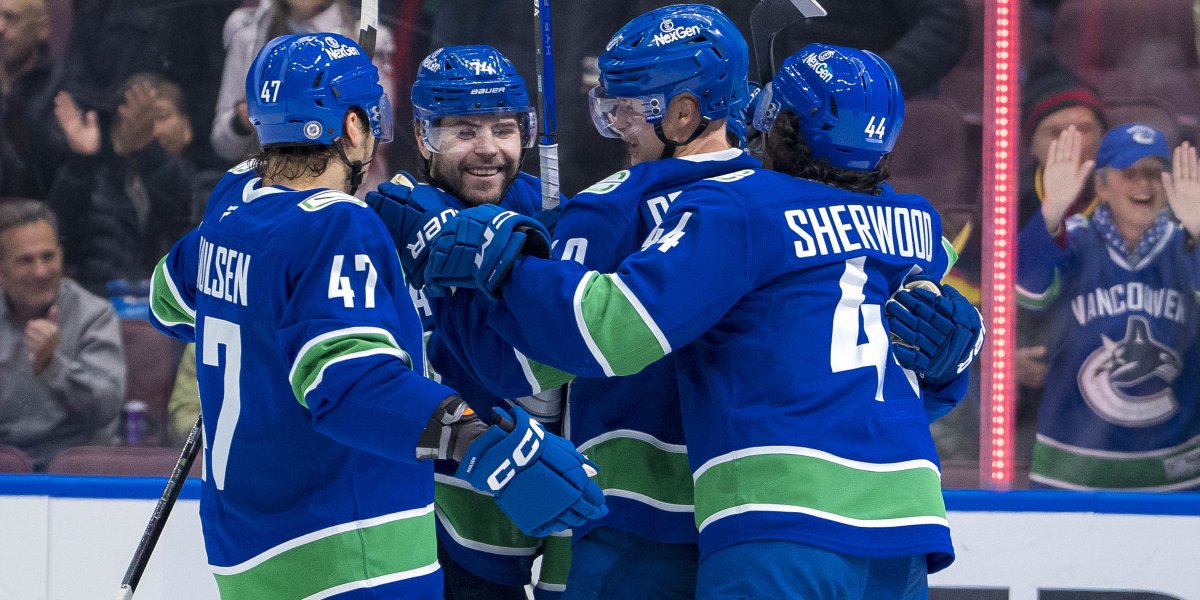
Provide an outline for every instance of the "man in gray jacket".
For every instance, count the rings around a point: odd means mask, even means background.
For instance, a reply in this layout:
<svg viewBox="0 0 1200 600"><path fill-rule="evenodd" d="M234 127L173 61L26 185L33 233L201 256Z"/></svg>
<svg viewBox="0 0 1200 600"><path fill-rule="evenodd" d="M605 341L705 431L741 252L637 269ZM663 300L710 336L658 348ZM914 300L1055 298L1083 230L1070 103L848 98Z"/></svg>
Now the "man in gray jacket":
<svg viewBox="0 0 1200 600"><path fill-rule="evenodd" d="M117 318L111 304L83 290L78 284L62 275L62 253L55 216L44 203L28 200L0 202L0 294L4 301L0 303L0 443L16 446L26 451L41 471L57 452L67 447L107 441L114 428L125 391L125 369Z"/></svg>

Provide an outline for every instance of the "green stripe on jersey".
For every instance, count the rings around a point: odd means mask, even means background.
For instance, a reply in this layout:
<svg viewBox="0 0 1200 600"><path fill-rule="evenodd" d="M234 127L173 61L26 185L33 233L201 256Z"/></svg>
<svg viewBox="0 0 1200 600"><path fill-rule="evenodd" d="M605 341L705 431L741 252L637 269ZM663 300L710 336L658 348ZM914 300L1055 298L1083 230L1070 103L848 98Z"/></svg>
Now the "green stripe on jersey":
<svg viewBox="0 0 1200 600"><path fill-rule="evenodd" d="M195 322L195 311L189 308L177 292L174 281L170 278L166 263L166 255L157 264L152 274L150 294L150 307L155 317L164 324L170 326L182 324L194 326Z"/></svg>
<svg viewBox="0 0 1200 600"><path fill-rule="evenodd" d="M524 535L499 507L492 496L468 488L468 483L447 476L437 475L435 481L435 502L438 519L460 545L478 551L511 556L532 556L541 543L540 539Z"/></svg>
<svg viewBox="0 0 1200 600"><path fill-rule="evenodd" d="M1165 450L1161 454L1149 456L1145 453L1123 457L1107 451L1104 456L1088 455L1086 449L1048 443L1040 438L1033 447L1031 477L1040 482L1061 487L1084 489L1171 490L1200 486L1200 441L1195 440L1183 445Z"/></svg>
<svg viewBox="0 0 1200 600"><path fill-rule="evenodd" d="M536 587L550 591L561 591L565 589L572 560L572 539L569 530L546 537L543 541L542 563Z"/></svg>
<svg viewBox="0 0 1200 600"><path fill-rule="evenodd" d="M606 374L622 376L636 373L664 356L670 348L657 325L645 310L641 303L624 284L617 274L602 274L590 271L582 281L574 299L577 321L592 353L605 369Z"/></svg>
<svg viewBox="0 0 1200 600"><path fill-rule="evenodd" d="M1061 281L1060 272L1056 269L1054 273L1054 277L1049 287L1042 293L1034 293L1027 290L1018 285L1016 288L1018 305L1022 307L1037 310L1045 309L1058 298L1061 292Z"/></svg>
<svg viewBox="0 0 1200 600"><path fill-rule="evenodd" d="M942 278L946 277L957 262L959 258L958 254L952 243L943 236L941 239L942 246L947 256L947 263L946 272L942 274Z"/></svg>
<svg viewBox="0 0 1200 600"><path fill-rule="evenodd" d="M696 522L701 530L711 522L727 516L758 510L801 513L853 526L877 528L924 524L946 525L945 512L938 473L929 461L919 460L887 464L860 463L806 448L781 447L741 450L737 457L703 467L695 482Z"/></svg>
<svg viewBox="0 0 1200 600"><path fill-rule="evenodd" d="M518 360L527 381L530 385L532 395L557 388L575 379L574 375L530 359L514 348L513 351Z"/></svg>
<svg viewBox="0 0 1200 600"><path fill-rule="evenodd" d="M600 441L592 440L581 445L580 451L600 467L595 481L607 494L631 499L676 512L690 511L693 503L693 484L685 448L668 445L660 442L656 444L648 440L622 435L619 431ZM666 508L662 504L673 505Z"/></svg>
<svg viewBox="0 0 1200 600"><path fill-rule="evenodd" d="M432 510L418 509L415 515L377 523L380 519L369 520L372 524L354 523L350 529L331 533L286 549L249 568L213 568L222 600L256 600L304 598L341 586L348 589L397 581L431 573L437 570L435 529Z"/></svg>
<svg viewBox="0 0 1200 600"><path fill-rule="evenodd" d="M290 377L291 386L298 401L307 408L306 394L319 382L324 370L331 364L345 360L381 354L392 354L398 356L411 370L412 366L411 357L403 350L399 348L393 338L386 330L373 327L357 327L327 333L311 340L302 348L301 353L295 360Z"/></svg>

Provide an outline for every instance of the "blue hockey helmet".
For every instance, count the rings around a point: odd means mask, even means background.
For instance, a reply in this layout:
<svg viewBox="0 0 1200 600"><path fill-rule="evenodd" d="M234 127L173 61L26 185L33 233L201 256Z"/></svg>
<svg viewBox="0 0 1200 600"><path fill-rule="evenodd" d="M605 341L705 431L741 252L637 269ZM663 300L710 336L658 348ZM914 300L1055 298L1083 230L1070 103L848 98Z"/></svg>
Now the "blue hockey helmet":
<svg viewBox="0 0 1200 600"><path fill-rule="evenodd" d="M731 108L745 101L749 55L746 41L731 20L715 7L697 4L679 4L656 9L636 17L615 33L599 58L600 85L589 93L589 102L594 123L601 134L607 137L621 138L626 133L617 122L619 113L631 110L651 125L660 124L670 99L687 92L699 101L701 114L708 122L726 118Z"/></svg>
<svg viewBox="0 0 1200 600"><path fill-rule="evenodd" d="M734 135L739 141L739 146L745 147L748 141L748 135L752 135L752 131L748 128L748 124L752 124L753 116L757 105L756 101L760 97L761 86L752 80L748 85L748 92L745 99L739 103L727 118L726 126L728 131Z"/></svg>
<svg viewBox="0 0 1200 600"><path fill-rule="evenodd" d="M514 114L520 127L522 147L527 148L534 144L536 131L536 116L524 81L510 61L493 47L485 45L449 46L433 51L421 63L411 93L414 117L423 142L432 151L439 152L441 136L437 135L437 121L443 117L455 115Z"/></svg>
<svg viewBox="0 0 1200 600"><path fill-rule="evenodd" d="M785 109L797 114L800 129L815 158L826 160L835 167L857 170L873 170L881 158L893 149L904 118L904 101L895 72L885 61L870 51L813 43L787 58L772 83L764 88L754 118L754 126L761 131L769 132L778 114Z"/></svg>
<svg viewBox="0 0 1200 600"><path fill-rule="evenodd" d="M258 54L248 72L246 82L248 115L263 146L274 144L300 144L329 145L342 134L342 124L346 111L353 108L361 109L368 119L372 132L380 142L391 141L393 126L392 108L379 79L378 71L357 43L342 35L331 33L280 36L268 43Z"/></svg>

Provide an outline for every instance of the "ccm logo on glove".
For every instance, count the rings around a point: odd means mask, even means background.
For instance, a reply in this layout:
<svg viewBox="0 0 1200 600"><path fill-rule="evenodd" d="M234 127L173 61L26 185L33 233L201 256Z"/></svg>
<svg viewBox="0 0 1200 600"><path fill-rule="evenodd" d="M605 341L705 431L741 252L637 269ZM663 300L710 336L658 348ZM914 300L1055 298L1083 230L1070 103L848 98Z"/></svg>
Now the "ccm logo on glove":
<svg viewBox="0 0 1200 600"><path fill-rule="evenodd" d="M529 463L537 453L545 434L541 424L535 420L530 420L530 427L521 441L513 451L510 459L505 459L487 479L488 486L493 491L497 492L510 482L515 473L515 467L523 467Z"/></svg>

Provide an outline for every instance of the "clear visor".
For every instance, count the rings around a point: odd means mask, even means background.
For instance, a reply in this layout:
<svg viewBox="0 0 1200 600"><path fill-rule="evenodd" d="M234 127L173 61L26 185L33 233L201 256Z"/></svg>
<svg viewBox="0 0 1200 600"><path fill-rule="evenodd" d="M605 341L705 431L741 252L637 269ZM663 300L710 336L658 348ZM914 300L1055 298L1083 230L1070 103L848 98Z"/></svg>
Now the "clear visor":
<svg viewBox="0 0 1200 600"><path fill-rule="evenodd" d="M622 139L634 136L643 129L649 126L648 121L657 120L662 116L666 104L662 95L657 95L638 97L609 97L599 85L589 91L588 97L590 114L597 131L605 137Z"/></svg>
<svg viewBox="0 0 1200 600"><path fill-rule="evenodd" d="M757 99L757 106L754 113L752 122L755 129L761 132L769 132L771 129L781 107L780 103L775 101L773 97L775 87L773 83L769 83L768 85L764 86Z"/></svg>
<svg viewBox="0 0 1200 600"><path fill-rule="evenodd" d="M530 148L535 144L536 116L531 112L479 115L450 116L439 119L420 119L418 123L425 146L432 152L443 153L468 145L475 146L488 143L498 145L516 143L522 148Z"/></svg>
<svg viewBox="0 0 1200 600"><path fill-rule="evenodd" d="M394 134L394 115L391 103L386 93L384 93L376 104L370 107L370 113L369 118L372 129L372 133L378 138L379 143L386 143L392 141Z"/></svg>

